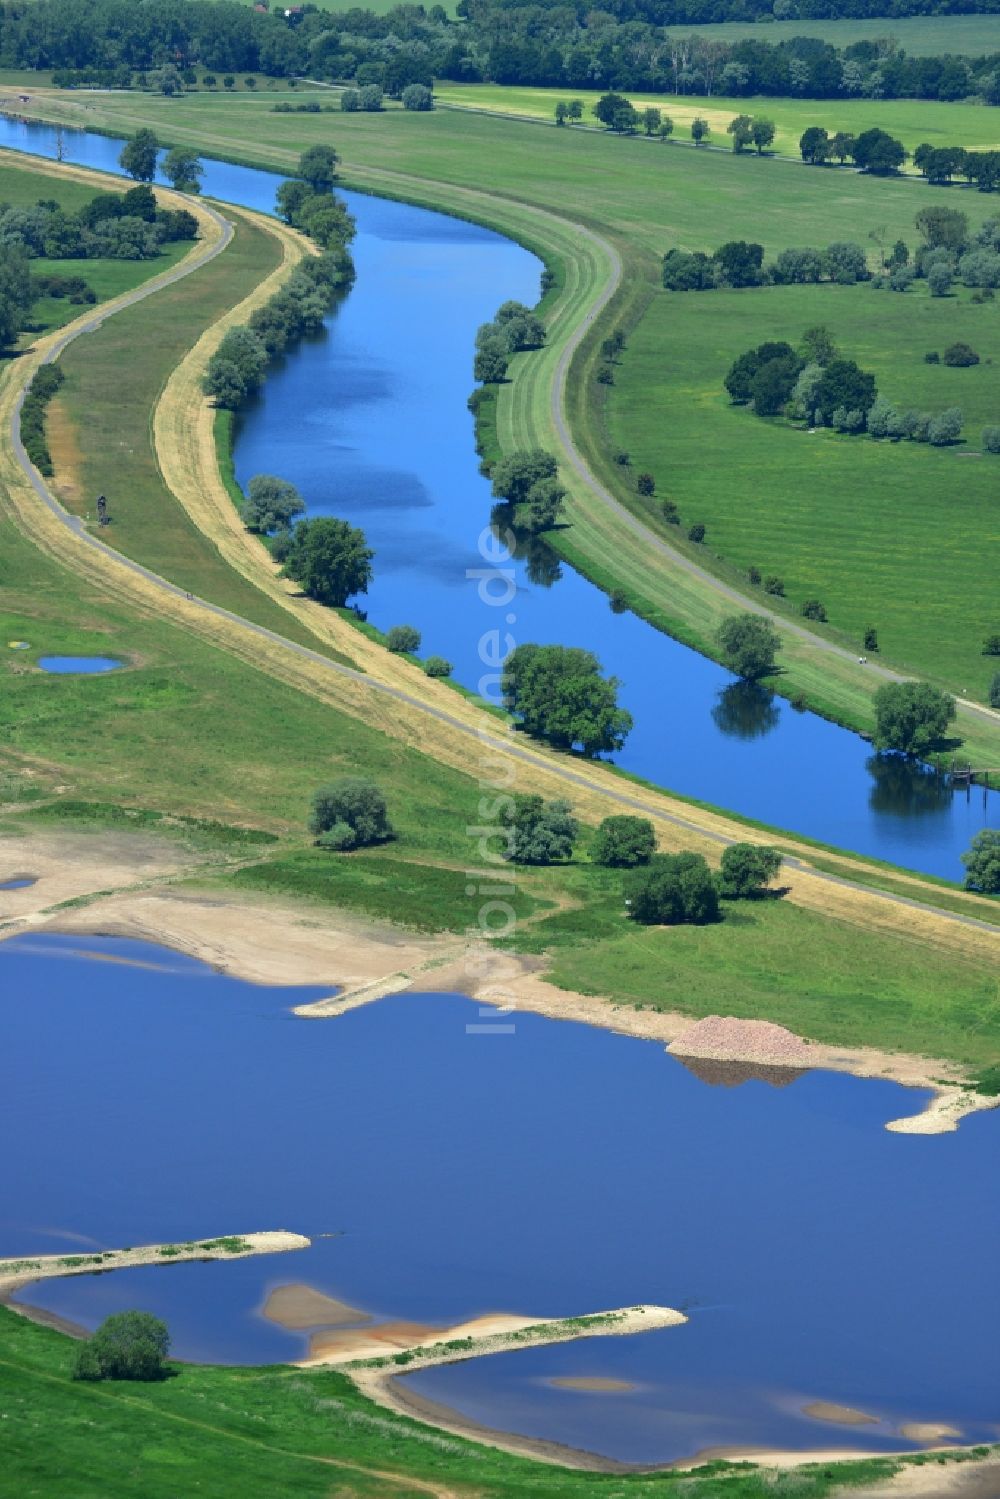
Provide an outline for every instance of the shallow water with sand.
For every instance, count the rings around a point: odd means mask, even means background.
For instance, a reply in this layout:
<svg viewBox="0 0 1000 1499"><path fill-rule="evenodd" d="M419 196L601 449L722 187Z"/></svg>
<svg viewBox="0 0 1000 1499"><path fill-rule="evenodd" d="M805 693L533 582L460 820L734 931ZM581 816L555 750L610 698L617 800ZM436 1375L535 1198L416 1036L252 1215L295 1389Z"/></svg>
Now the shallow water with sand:
<svg viewBox="0 0 1000 1499"><path fill-rule="evenodd" d="M402 1388L490 1425L636 1462L670 1461L712 1446L884 1450L917 1446L933 1426L950 1426L966 1441L992 1440L1000 1413L1000 1298L995 1279L1000 1203L986 1185L996 1178L1000 1114L973 1116L954 1134L930 1139L887 1134L885 1121L920 1107L923 1094L830 1072L795 1072L785 1086L685 1066L656 1043L517 1013L512 1034L469 1034L480 1010L458 995L400 993L325 1023L294 1018L290 1006L330 990L255 987L166 950L126 940L28 935L0 943L0 1126L10 1148L0 1162L0 1254L25 1255L188 1240L266 1225L308 1234L313 1247L283 1256L129 1270L26 1287L17 1298L89 1327L111 1311L139 1305L166 1317L180 1358L249 1362L303 1359L317 1333L335 1339L363 1319L445 1328L496 1311L546 1318L648 1302L685 1310L689 1323L644 1334L505 1353L407 1376ZM848 1427L805 1414L815 1401L868 1414L873 1423Z"/></svg>

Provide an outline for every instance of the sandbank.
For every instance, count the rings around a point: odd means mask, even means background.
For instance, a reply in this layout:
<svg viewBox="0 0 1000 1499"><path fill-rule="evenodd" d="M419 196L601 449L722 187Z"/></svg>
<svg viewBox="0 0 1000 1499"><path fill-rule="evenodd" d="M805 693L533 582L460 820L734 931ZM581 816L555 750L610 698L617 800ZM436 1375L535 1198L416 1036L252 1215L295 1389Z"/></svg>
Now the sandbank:
<svg viewBox="0 0 1000 1499"><path fill-rule="evenodd" d="M371 1315L303 1283L291 1283L273 1287L260 1311L263 1317L290 1331L305 1331L316 1328L332 1328L340 1326L356 1326L371 1322Z"/></svg>
<svg viewBox="0 0 1000 1499"><path fill-rule="evenodd" d="M600 1376L555 1376L544 1381L548 1386L583 1393L601 1393L612 1394L633 1392L636 1387L634 1383L616 1378Z"/></svg>
<svg viewBox="0 0 1000 1499"><path fill-rule="evenodd" d="M802 1407L803 1414L813 1419L845 1426L860 1426L878 1424L880 1418L854 1408L822 1400L818 1400Z"/></svg>

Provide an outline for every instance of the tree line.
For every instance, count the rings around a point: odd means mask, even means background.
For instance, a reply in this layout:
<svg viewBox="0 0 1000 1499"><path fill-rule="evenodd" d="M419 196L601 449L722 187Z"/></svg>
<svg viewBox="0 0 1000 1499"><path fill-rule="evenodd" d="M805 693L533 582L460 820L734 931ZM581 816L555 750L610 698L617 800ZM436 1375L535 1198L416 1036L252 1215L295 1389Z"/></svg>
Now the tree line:
<svg viewBox="0 0 1000 1499"><path fill-rule="evenodd" d="M266 12L227 0L188 0L180 8L171 0L34 0L30 6L10 0L0 6L0 67L54 69L63 81L124 88L136 83L174 92L195 81L198 67L232 87L238 74L349 80L399 98L414 83L430 90L434 79L698 95L960 99L972 96L1000 104L1000 55L909 57L890 34L839 48L817 38L726 40L668 33L663 27L715 19L745 19L756 12L804 17L824 8L843 14L873 10L862 0L775 0L701 0L612 0L597 10L569 7L554 0L460 0L458 22L440 6L399 6L382 16L356 7L338 11L276 7ZM925 13L929 0L892 0L892 16Z"/></svg>

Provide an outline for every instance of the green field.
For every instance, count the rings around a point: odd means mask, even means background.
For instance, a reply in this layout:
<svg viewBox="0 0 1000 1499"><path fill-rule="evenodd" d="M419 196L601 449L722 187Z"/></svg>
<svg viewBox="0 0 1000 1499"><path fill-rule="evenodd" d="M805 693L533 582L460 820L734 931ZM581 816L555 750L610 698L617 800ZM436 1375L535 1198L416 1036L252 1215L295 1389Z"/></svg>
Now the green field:
<svg viewBox="0 0 1000 1499"><path fill-rule="evenodd" d="M860 645L866 624L877 625L881 648L892 660L985 697L996 663L980 653L984 637L999 627L995 561L1000 535L1000 462L979 451L979 432L986 423L1000 423L1000 399L995 370L1000 358L1000 309L996 303L974 306L966 289L949 298L931 298L922 286L903 295L824 285L699 294L659 293L630 342L608 400L611 443L630 452L634 468L657 475L657 493L678 503L684 530L696 520L707 525L706 545L743 572L752 565L783 578L793 607L815 597L825 604L831 624ZM896 405L934 411L957 405L966 413L966 441L949 449L847 437L826 430L810 433L732 405L721 383L734 357L771 338L797 344L806 327L827 324L843 353L877 375L879 390ZM923 355L958 339L972 341L983 363L965 370L924 363Z"/></svg>
<svg viewBox="0 0 1000 1499"><path fill-rule="evenodd" d="M767 21L763 23L737 22L685 26L679 25L664 28L668 35L693 36L710 40L733 42L746 38L775 43L802 36L821 38L839 49L856 42L892 37L909 56L957 54L977 56L1000 51L1000 17L995 14L939 15L864 19Z"/></svg>
<svg viewBox="0 0 1000 1499"><path fill-rule="evenodd" d="M392 1415L360 1395L342 1373L277 1367L239 1369L184 1364L174 1377L157 1383L74 1383L69 1376L76 1346L70 1339L0 1308L0 1398L4 1419L4 1474L10 1493L96 1499L176 1499L179 1494L228 1499L235 1493L295 1499L415 1499L429 1494L444 1499L567 1499L581 1494L606 1499L820 1499L884 1480L902 1465L890 1459L821 1464L760 1476L749 1464L708 1463L693 1473L621 1474L582 1473L514 1457ZM914 1457L911 1463L976 1461L959 1455L946 1458Z"/></svg>
<svg viewBox="0 0 1000 1499"><path fill-rule="evenodd" d="M814 125L824 126L832 133L841 130L857 134L876 125L901 140L910 153L921 143L1000 149L1000 110L983 105L919 100L869 100L865 99L821 100L762 97L729 97L631 93L627 95L638 109L653 104L674 120L676 139L690 143L690 123L696 115L706 119L711 127L710 145L732 148L725 126L739 113L760 114L777 124L774 151L798 158L798 142L805 128ZM595 125L591 110L603 91L439 82L435 87L440 104L550 121L557 101L581 98L585 105L584 124ZM646 142L648 149L663 150L662 142ZM564 133L572 133L575 127L565 127Z"/></svg>

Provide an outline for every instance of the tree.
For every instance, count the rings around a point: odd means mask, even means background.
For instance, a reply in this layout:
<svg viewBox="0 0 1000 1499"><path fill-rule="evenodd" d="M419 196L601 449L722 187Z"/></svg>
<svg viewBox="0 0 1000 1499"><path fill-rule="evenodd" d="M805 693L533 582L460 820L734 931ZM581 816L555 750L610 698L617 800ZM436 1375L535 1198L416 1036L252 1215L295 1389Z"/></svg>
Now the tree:
<svg viewBox="0 0 1000 1499"><path fill-rule="evenodd" d="M201 191L201 179L204 169L196 152L187 147L173 147L166 155L163 162L163 171L168 180L177 191L195 194Z"/></svg>
<svg viewBox="0 0 1000 1499"><path fill-rule="evenodd" d="M967 342L958 341L945 348L943 355L943 363L950 367L970 367L980 364L980 356Z"/></svg>
<svg viewBox="0 0 1000 1499"><path fill-rule="evenodd" d="M648 497L653 495L655 491L655 479L653 475L647 472L642 472L637 475L636 483L637 493Z"/></svg>
<svg viewBox="0 0 1000 1499"><path fill-rule="evenodd" d="M662 116L657 131L657 135L661 141L665 141L672 135L674 128L674 122L672 118L668 116Z"/></svg>
<svg viewBox="0 0 1000 1499"><path fill-rule="evenodd" d="M478 348L474 360L474 379L484 384L498 384L505 380L509 363L506 350L496 339Z"/></svg>
<svg viewBox="0 0 1000 1499"><path fill-rule="evenodd" d="M936 263L931 266L927 273L927 281L932 297L944 297L950 293L953 283L953 274L948 264Z"/></svg>
<svg viewBox="0 0 1000 1499"><path fill-rule="evenodd" d="M752 141L759 155L768 147L772 145L775 137L776 127L774 122L760 116L755 116L752 121L751 128L751 135Z"/></svg>
<svg viewBox="0 0 1000 1499"><path fill-rule="evenodd" d="M877 390L874 376L861 370L855 361L838 358L831 361L826 367L815 392L815 408L824 423L831 424L834 412L839 408L848 411L859 411L867 413L876 400Z"/></svg>
<svg viewBox="0 0 1000 1499"><path fill-rule="evenodd" d="M728 899L749 898L759 895L776 875L782 863L782 855L777 848L751 843L736 843L726 847L722 855L720 875L720 890L723 897Z"/></svg>
<svg viewBox="0 0 1000 1499"><path fill-rule="evenodd" d="M808 164L819 165L824 164L831 153L831 142L827 130L818 126L813 126L806 129L800 138L799 147L802 160Z"/></svg>
<svg viewBox="0 0 1000 1499"><path fill-rule="evenodd" d="M519 529L536 534L555 527L561 515L566 491L554 478L543 478L535 482L529 490L525 500L515 507L515 524Z"/></svg>
<svg viewBox="0 0 1000 1499"><path fill-rule="evenodd" d="M147 129L140 129L126 142L119 155L119 164L125 173L137 181L148 183L153 180L156 170L158 147L158 141L154 131Z"/></svg>
<svg viewBox="0 0 1000 1499"><path fill-rule="evenodd" d="M568 113L568 105L564 100L558 100L555 106L554 115L557 127L564 127Z"/></svg>
<svg viewBox="0 0 1000 1499"><path fill-rule="evenodd" d="M632 867L649 862L655 852L656 842L653 825L648 819L627 815L605 817L598 828L590 849L592 862L607 867Z"/></svg>
<svg viewBox="0 0 1000 1499"><path fill-rule="evenodd" d="M631 133L638 127L639 115L626 97L618 93L610 92L603 95L593 107L592 113L607 129L621 133Z"/></svg>
<svg viewBox="0 0 1000 1499"><path fill-rule="evenodd" d="M870 625L865 628L863 639L863 647L865 651L870 651L877 654L879 650L878 636L876 627Z"/></svg>
<svg viewBox="0 0 1000 1499"><path fill-rule="evenodd" d="M716 641L725 664L740 677L750 681L774 672L776 655L781 646L780 638L769 620L763 616L749 612L728 617L720 625L716 634Z"/></svg>
<svg viewBox="0 0 1000 1499"><path fill-rule="evenodd" d="M739 356L733 363L725 378L724 383L732 401L737 404L743 404L755 398L757 378L769 363L777 363L787 372L791 371L791 383L789 391L793 388L799 367L799 362L791 345L781 340L763 344Z"/></svg>
<svg viewBox="0 0 1000 1499"><path fill-rule="evenodd" d="M836 132L830 142L830 156L837 159L841 167L848 156L853 156L856 140L855 136L848 132Z"/></svg>
<svg viewBox="0 0 1000 1499"><path fill-rule="evenodd" d="M996 708L1000 708L1000 673L995 673L991 682L988 695L988 700L991 707Z"/></svg>
<svg viewBox="0 0 1000 1499"><path fill-rule="evenodd" d="M303 151L300 156L296 175L310 185L315 193L325 193L331 189L336 178L336 169L339 158L335 150L328 145L316 144Z"/></svg>
<svg viewBox="0 0 1000 1499"><path fill-rule="evenodd" d="M989 634L984 641L983 652L984 655L1000 655L1000 634Z"/></svg>
<svg viewBox="0 0 1000 1499"><path fill-rule="evenodd" d="M696 147L700 146L703 141L707 141L711 133L708 122L703 118L699 117L695 117L692 121L690 129L692 139Z"/></svg>
<svg viewBox="0 0 1000 1499"><path fill-rule="evenodd" d="M430 655L424 663L424 671L427 676L441 678L449 677L453 671L452 663L439 655Z"/></svg>
<svg viewBox="0 0 1000 1499"><path fill-rule="evenodd" d="M676 855L655 855L646 865L630 870L625 878L625 894L629 917L643 924L667 925L683 923L704 924L718 920L720 916L718 890L714 879L703 856L692 852L684 852Z"/></svg>
<svg viewBox="0 0 1000 1499"><path fill-rule="evenodd" d="M109 1315L79 1350L74 1370L74 1378L91 1381L107 1379L150 1381L162 1379L166 1373L166 1361L170 1340L168 1329L162 1321L148 1313L136 1309Z"/></svg>
<svg viewBox="0 0 1000 1499"><path fill-rule="evenodd" d="M953 444L959 440L963 424L963 414L960 408L954 407L945 410L933 418L928 426L927 441L934 446L944 446Z"/></svg>
<svg viewBox="0 0 1000 1499"><path fill-rule="evenodd" d="M962 862L966 867L965 888L992 894L1000 894L1000 829L984 829L975 835L968 851L962 855Z"/></svg>
<svg viewBox="0 0 1000 1499"><path fill-rule="evenodd" d="M415 654L420 650L421 636L420 631L411 625L399 625L390 628L386 636L386 646L393 653Z"/></svg>
<svg viewBox="0 0 1000 1499"><path fill-rule="evenodd" d="M956 713L955 699L928 683L914 681L888 683L877 689L873 699L876 721L873 743L878 750L916 755L926 751L943 738Z"/></svg>
<svg viewBox="0 0 1000 1499"><path fill-rule="evenodd" d="M300 494L294 485L276 476L263 474L252 477L248 484L247 495L241 507L243 521L251 532L265 534L290 530L293 519L304 512L305 506Z"/></svg>
<svg viewBox="0 0 1000 1499"><path fill-rule="evenodd" d="M851 154L856 164L862 171L874 175L886 175L897 172L906 159L907 154L901 142L879 128L873 128L860 134L854 142Z"/></svg>
<svg viewBox="0 0 1000 1499"><path fill-rule="evenodd" d="M968 219L966 214L960 210L942 205L933 205L922 209L917 213L914 223L930 247L943 247L957 254L961 251L968 239Z"/></svg>
<svg viewBox="0 0 1000 1499"><path fill-rule="evenodd" d="M763 246L758 243L738 240L724 243L715 252L713 258L720 268L725 281L734 288L740 288L759 285L762 279L761 274L764 252Z"/></svg>
<svg viewBox="0 0 1000 1499"><path fill-rule="evenodd" d="M148 82L150 86L158 90L166 97L174 97L182 93L184 89L184 80L179 70L170 63L152 71L148 76Z"/></svg>
<svg viewBox="0 0 1000 1499"><path fill-rule="evenodd" d="M294 530L283 574L297 582L308 596L328 606L343 607L351 594L366 593L373 574L371 565L374 553L366 544L364 533L343 520L329 517L301 521Z"/></svg>
<svg viewBox="0 0 1000 1499"><path fill-rule="evenodd" d="M752 118L746 114L741 114L731 120L725 130L732 136L732 148L735 153L740 153L752 142Z"/></svg>
<svg viewBox="0 0 1000 1499"><path fill-rule="evenodd" d="M313 796L308 826L318 846L335 851L342 851L369 846L392 839L396 835L388 818L386 798L376 783L361 777L347 776L318 789Z"/></svg>
<svg viewBox="0 0 1000 1499"><path fill-rule="evenodd" d="M557 473L556 459L550 454L539 448L514 454L497 462L492 469L492 492L494 496L516 506L525 502L535 485L541 481L554 480Z"/></svg>
<svg viewBox="0 0 1000 1499"><path fill-rule="evenodd" d="M651 137L659 133L662 121L660 108L649 106L644 109L641 116L644 133L647 137Z"/></svg>
<svg viewBox="0 0 1000 1499"><path fill-rule="evenodd" d="M524 644L517 647L506 657L502 679L504 706L519 718L524 731L565 750L579 745L588 756L620 750L633 724L632 715L617 705L618 679L601 677L599 660L590 652L580 648L549 645Z"/></svg>
<svg viewBox="0 0 1000 1499"><path fill-rule="evenodd" d="M572 815L569 803L563 800L544 801L540 795L515 795L513 799L514 807L506 812L505 822L510 834L506 857L519 864L546 865L570 859L580 826Z"/></svg>

